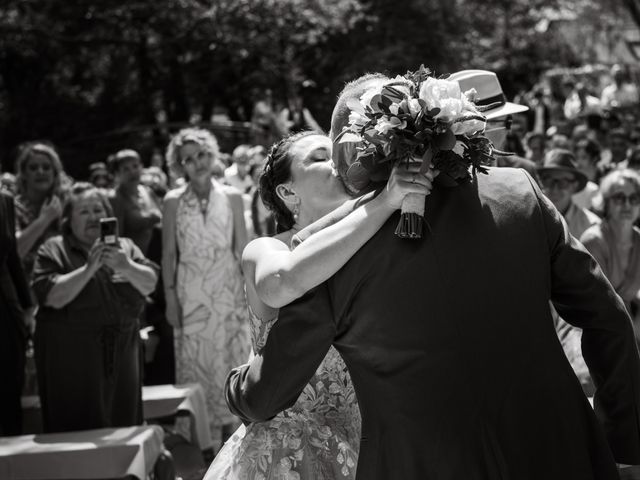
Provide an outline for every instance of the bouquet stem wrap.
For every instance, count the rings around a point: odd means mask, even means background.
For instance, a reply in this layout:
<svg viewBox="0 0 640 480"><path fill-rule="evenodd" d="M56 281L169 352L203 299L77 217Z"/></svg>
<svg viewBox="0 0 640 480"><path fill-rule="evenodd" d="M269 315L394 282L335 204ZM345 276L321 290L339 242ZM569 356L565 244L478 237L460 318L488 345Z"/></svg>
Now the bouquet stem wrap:
<svg viewBox="0 0 640 480"><path fill-rule="evenodd" d="M418 239L422 238L423 225L424 221L425 201L426 196L423 194L411 193L406 195L402 203L400 220L395 231L396 235L401 238Z"/></svg>

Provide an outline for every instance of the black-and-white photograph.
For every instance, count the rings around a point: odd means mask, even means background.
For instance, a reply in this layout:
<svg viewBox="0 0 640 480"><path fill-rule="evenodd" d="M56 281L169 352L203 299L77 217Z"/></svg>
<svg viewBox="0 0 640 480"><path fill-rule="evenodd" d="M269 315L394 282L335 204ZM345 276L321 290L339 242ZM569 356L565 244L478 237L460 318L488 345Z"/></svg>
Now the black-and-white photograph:
<svg viewBox="0 0 640 480"><path fill-rule="evenodd" d="M640 480L640 0L3 0L0 4L0 480Z"/></svg>

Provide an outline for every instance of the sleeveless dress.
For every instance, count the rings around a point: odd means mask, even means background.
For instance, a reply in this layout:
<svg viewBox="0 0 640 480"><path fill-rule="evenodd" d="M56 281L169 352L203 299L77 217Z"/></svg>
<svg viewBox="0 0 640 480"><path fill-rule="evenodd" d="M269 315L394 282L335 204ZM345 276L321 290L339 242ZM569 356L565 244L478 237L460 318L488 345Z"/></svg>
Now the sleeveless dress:
<svg viewBox="0 0 640 480"><path fill-rule="evenodd" d="M239 263L234 255L232 246L233 228L233 217L230 203L222 185L213 181L206 213L202 214L196 194L187 186L179 200L176 218L176 233L179 255L176 286L178 299L182 310L182 328L175 330L176 379L178 383L199 382L204 389L211 430L214 438L219 438L219 427L237 422L237 418L228 409L224 395L224 387L226 376L231 369L246 362L250 353L249 326L249 316L244 295L244 285Z"/></svg>
<svg viewBox="0 0 640 480"><path fill-rule="evenodd" d="M212 463L203 480L354 480L360 439L360 414L354 390L346 366L338 352L332 346L327 355L293 407L280 413L270 421L241 426L226 443ZM251 312L251 334L254 351L259 352L265 345L270 327L278 320L262 321Z"/></svg>

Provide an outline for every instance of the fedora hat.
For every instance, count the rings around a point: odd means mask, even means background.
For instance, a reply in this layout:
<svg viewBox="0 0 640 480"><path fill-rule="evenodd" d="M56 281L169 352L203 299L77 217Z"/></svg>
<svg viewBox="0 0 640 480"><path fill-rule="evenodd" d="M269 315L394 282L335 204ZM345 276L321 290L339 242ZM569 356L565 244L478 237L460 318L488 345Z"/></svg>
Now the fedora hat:
<svg viewBox="0 0 640 480"><path fill-rule="evenodd" d="M578 192L584 189L588 182L587 176L576 167L573 154L570 151L562 149L553 149L545 157L543 165L535 169L540 177L546 173L557 172L567 172L573 174L578 184L576 192Z"/></svg>
<svg viewBox="0 0 640 480"><path fill-rule="evenodd" d="M474 103L478 106L491 108L482 112L487 119L492 119L508 115L525 112L530 109L526 106L517 104L507 101L497 76L494 72L483 70L463 70L450 75L446 80L458 82L462 93L475 88L477 93Z"/></svg>

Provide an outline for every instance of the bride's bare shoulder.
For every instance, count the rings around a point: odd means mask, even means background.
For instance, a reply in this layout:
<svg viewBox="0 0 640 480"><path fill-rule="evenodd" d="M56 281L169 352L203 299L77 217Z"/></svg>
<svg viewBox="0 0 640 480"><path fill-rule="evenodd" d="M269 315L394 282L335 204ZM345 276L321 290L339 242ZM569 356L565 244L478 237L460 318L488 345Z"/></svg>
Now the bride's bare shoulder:
<svg viewBox="0 0 640 480"><path fill-rule="evenodd" d="M270 252L281 251L290 249L289 245L293 236L292 232L288 231L276 235L272 237L262 237L252 240L245 248L243 254L243 263L250 263L254 264L262 257Z"/></svg>

